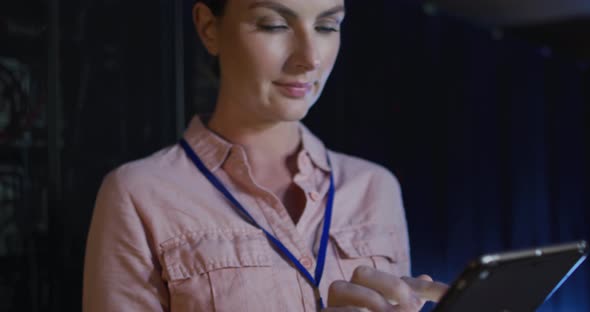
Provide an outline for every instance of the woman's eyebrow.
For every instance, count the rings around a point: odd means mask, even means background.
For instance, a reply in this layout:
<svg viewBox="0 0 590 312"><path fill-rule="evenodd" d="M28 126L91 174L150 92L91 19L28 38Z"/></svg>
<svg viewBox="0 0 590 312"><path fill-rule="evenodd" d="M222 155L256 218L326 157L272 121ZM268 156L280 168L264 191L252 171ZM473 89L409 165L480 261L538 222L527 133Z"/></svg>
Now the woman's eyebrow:
<svg viewBox="0 0 590 312"><path fill-rule="evenodd" d="M265 8L270 9L274 11L283 16L293 18L297 18L298 14L296 12L284 5L273 1L257 1L248 7L250 10L258 8ZM317 19L328 17L345 11L345 7L343 5L339 5L335 7L327 10L323 12L318 15Z"/></svg>
<svg viewBox="0 0 590 312"><path fill-rule="evenodd" d="M345 11L345 7L342 5L340 5L325 11L318 15L318 19L319 19L331 16L340 13L344 13Z"/></svg>
<svg viewBox="0 0 590 312"><path fill-rule="evenodd" d="M288 17L295 18L298 16L297 15L294 11L287 7L279 3L272 1L257 1L249 6L250 10L258 8L265 8L270 9L278 13L283 16Z"/></svg>

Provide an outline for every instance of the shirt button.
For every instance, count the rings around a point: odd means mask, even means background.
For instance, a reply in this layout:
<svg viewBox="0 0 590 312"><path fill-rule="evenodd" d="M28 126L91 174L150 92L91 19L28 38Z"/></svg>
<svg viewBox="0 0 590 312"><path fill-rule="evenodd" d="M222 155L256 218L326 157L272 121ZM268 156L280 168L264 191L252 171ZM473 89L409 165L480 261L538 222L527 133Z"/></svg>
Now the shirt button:
<svg viewBox="0 0 590 312"><path fill-rule="evenodd" d="M300 259L301 266L302 265L308 270L312 268L313 264L312 260L309 257L305 256Z"/></svg>
<svg viewBox="0 0 590 312"><path fill-rule="evenodd" d="M313 191L309 193L309 195L312 201L317 202L319 199L320 201L320 194L318 192L314 191Z"/></svg>

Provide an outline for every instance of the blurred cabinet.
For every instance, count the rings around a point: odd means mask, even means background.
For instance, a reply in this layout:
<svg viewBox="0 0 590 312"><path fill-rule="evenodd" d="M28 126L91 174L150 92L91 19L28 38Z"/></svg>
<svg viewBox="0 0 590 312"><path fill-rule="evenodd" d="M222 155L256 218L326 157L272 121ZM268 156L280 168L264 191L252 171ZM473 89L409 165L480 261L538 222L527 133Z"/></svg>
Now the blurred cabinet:
<svg viewBox="0 0 590 312"><path fill-rule="evenodd" d="M0 2L0 269L0 311L79 311L81 306L83 261L86 237L95 197L103 177L111 170L125 162L146 156L155 151L176 142L188 118L185 114L184 67L184 31L192 2L183 0L112 1L108 0L21 0Z"/></svg>
<svg viewBox="0 0 590 312"><path fill-rule="evenodd" d="M50 11L45 1L36 0L4 1L0 4L0 77L0 268L0 311L41 311L49 306L49 291L50 279L47 263L43 261L48 256L49 218L47 203L50 189L48 177L51 165L48 158L51 146L49 142L49 125L47 121L47 113L50 108L49 91L49 70L48 61L50 40Z"/></svg>

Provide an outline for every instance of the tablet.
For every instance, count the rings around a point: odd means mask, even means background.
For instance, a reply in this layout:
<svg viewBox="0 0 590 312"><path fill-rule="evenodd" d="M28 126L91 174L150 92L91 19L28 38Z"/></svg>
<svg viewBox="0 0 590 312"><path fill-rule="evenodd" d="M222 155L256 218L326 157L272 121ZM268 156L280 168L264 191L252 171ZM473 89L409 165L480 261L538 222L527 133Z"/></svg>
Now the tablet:
<svg viewBox="0 0 590 312"><path fill-rule="evenodd" d="M450 287L448 291L432 312L522 312L535 311L550 297L582 263L586 258L588 251L587 243L582 241L532 249L485 255L470 263L455 282Z"/></svg>

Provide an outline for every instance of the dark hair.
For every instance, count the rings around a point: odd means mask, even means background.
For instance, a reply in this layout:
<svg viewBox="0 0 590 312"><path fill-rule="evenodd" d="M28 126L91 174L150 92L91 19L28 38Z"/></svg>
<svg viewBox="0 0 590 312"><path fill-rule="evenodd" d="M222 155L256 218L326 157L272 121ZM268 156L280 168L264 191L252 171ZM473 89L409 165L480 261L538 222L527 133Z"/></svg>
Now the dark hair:
<svg viewBox="0 0 590 312"><path fill-rule="evenodd" d="M209 7L209 8L215 16L222 16L224 12L226 4L228 0L200 0L200 2L202 2Z"/></svg>

